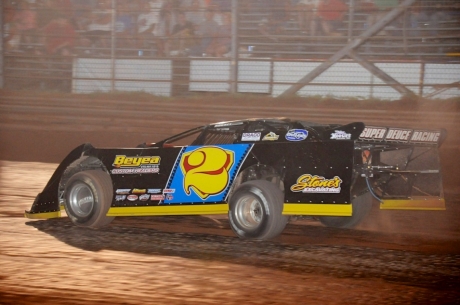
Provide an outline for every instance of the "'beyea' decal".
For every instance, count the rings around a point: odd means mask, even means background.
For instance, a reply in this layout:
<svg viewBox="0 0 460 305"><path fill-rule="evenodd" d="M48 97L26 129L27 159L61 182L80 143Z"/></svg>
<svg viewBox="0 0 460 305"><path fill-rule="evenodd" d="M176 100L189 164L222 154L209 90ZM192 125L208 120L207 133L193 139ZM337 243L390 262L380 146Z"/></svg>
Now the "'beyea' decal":
<svg viewBox="0 0 460 305"><path fill-rule="evenodd" d="M179 203L208 202L220 202L224 201L229 188L239 169L251 148L252 144L231 144L229 145L203 146L191 146L184 149L181 156L177 159L176 164L177 169L174 174L167 183L166 189L175 189L174 196L165 196L163 204Z"/></svg>
<svg viewBox="0 0 460 305"><path fill-rule="evenodd" d="M112 165L114 167L111 171L112 174L138 174L159 173L159 166L161 158L158 156L136 156L116 155Z"/></svg>

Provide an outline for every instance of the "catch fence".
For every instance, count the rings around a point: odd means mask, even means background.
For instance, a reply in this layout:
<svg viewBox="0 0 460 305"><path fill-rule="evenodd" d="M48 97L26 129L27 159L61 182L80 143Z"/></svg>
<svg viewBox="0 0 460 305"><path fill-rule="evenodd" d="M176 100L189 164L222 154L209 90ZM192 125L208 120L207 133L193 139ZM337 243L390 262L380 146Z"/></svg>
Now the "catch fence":
<svg viewBox="0 0 460 305"><path fill-rule="evenodd" d="M101 0L96 3L81 1L43 1L2 1L2 24L4 35L2 45L2 63L3 88L54 90L77 93L121 91L143 91L162 96L174 96L210 92L250 93L277 96L292 94L303 96L332 96L340 98L359 98L398 99L405 95L414 95L429 98L448 98L460 96L460 2L453 0L431 1L386 1L395 5L379 6L380 1L364 0L338 0L318 1L318 5L308 5L308 1L246 0L211 1L214 5L206 6L204 1L131 1ZM24 22L24 18L34 20L36 24Z"/></svg>

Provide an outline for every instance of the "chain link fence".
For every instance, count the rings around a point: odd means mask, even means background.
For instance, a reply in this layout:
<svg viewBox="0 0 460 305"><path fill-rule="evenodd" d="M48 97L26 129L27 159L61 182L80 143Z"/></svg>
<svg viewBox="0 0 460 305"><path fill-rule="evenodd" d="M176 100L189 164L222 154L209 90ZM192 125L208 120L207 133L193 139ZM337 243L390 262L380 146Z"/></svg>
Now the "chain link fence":
<svg viewBox="0 0 460 305"><path fill-rule="evenodd" d="M172 96L211 92L249 93L279 96L292 86L302 81L306 75L313 75L295 94L302 96L332 96L340 98L360 98L397 99L408 93L429 98L450 98L460 96L460 2L455 0L424 1L372 0L282 0L210 0L177 0L173 1L149 0L126 1L116 0L81 1L63 0L7 0L2 2L3 51L3 88L16 90L33 89L80 93L122 91L143 91L162 96ZM357 46L336 60L322 74L314 72L353 42ZM401 5L406 5L393 19L383 22ZM379 27L371 36L365 37L368 30Z"/></svg>

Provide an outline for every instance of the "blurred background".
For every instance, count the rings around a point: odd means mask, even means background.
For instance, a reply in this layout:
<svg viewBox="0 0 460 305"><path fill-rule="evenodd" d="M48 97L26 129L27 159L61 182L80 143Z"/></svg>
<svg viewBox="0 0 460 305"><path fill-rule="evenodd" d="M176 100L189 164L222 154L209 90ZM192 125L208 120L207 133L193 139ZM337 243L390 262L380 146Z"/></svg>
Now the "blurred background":
<svg viewBox="0 0 460 305"><path fill-rule="evenodd" d="M247 0L131 0L3 0L0 5L3 37L0 62L1 84L4 89L53 91L73 93L128 91L142 91L160 96L182 96L204 92L250 93L276 97L287 95L366 99L396 100L409 95L432 99L444 99L460 97L460 1L454 0Z"/></svg>

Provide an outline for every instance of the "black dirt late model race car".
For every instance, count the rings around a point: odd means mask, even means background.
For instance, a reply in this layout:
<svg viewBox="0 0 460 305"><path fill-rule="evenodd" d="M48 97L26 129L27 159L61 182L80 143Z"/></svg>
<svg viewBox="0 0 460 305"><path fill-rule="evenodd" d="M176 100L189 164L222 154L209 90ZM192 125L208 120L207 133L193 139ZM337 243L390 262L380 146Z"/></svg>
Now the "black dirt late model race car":
<svg viewBox="0 0 460 305"><path fill-rule="evenodd" d="M30 210L24 216L33 219L60 217L62 207L75 225L97 228L108 224L117 216L193 215L228 214L230 226L237 236L244 238L269 239L281 234L291 216L313 216L329 227L349 228L358 224L368 213L374 198L379 201L381 209L445 210L438 149L446 136L446 130L424 130L370 126L357 122L345 125L321 124L279 118L275 119L251 119L216 123L192 129L156 143L139 145L135 148L116 148L98 149L87 143L77 147L61 162L43 191L36 198Z"/></svg>

